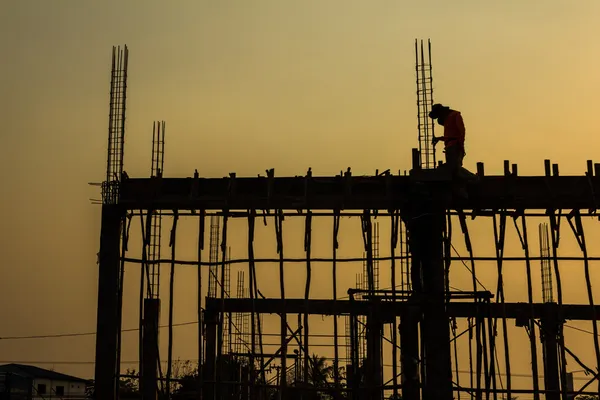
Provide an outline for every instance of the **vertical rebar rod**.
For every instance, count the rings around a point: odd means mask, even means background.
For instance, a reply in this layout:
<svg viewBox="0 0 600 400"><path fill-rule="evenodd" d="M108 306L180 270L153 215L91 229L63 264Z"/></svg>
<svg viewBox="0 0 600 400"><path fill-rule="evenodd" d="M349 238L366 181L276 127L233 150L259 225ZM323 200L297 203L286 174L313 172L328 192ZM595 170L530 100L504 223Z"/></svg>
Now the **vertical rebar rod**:
<svg viewBox="0 0 600 400"><path fill-rule="evenodd" d="M310 294L311 278L311 274L312 270L311 265L311 253L312 225L312 213L309 209L306 214L305 225L305 234L304 247L306 254L306 279L304 299L305 301L307 311L308 309L308 302ZM309 351L309 316L308 311L304 313L304 345L305 349L304 372L304 382L306 386L308 384L310 352Z"/></svg>
<svg viewBox="0 0 600 400"><path fill-rule="evenodd" d="M536 326L533 317L533 295L531 266L527 230L526 218L523 212L521 215L522 234L519 230L517 223L517 216L513 220L517 231L519 235L522 247L524 251L527 279L528 301L530 310L529 327L530 332L529 335L532 366L532 383L534 400L539 400L538 362L537 357Z"/></svg>
<svg viewBox="0 0 600 400"><path fill-rule="evenodd" d="M430 101L432 105L434 104L433 95L433 85L432 62L432 58L431 41L432 40L428 39L428 48L429 74L430 96ZM432 150L432 156L433 160L432 164L435 169L436 163L436 156L435 147ZM435 137L435 123L431 123L430 130L431 128L431 138ZM432 147L434 147L432 143Z"/></svg>
<svg viewBox="0 0 600 400"><path fill-rule="evenodd" d="M337 209L333 218L332 252L332 272L333 278L332 282L334 311L333 320L334 344L334 381L336 390L340 388L339 363L339 354L338 331L337 297L337 252L339 245L338 240L338 236L340 221L339 211Z"/></svg>
<svg viewBox="0 0 600 400"><path fill-rule="evenodd" d="M123 170L124 154L125 119L126 115L126 108L127 88L128 66L128 49L126 45L124 46L123 55L122 82L122 106L121 119L120 150L120 154L119 179L121 179L121 174Z"/></svg>
<svg viewBox="0 0 600 400"><path fill-rule="evenodd" d="M167 398L169 398L171 393L171 386L173 354L173 323L174 301L174 283L175 271L176 249L176 234L178 218L178 214L175 209L173 217L173 224L171 232L169 247L171 247L171 266L169 288L169 306L168 329L168 347L167 366L166 389Z"/></svg>
<svg viewBox="0 0 600 400"><path fill-rule="evenodd" d="M199 228L198 241L197 256L198 260L197 273L197 278L198 292L197 296L198 318L199 323L198 327L198 393L202 393L202 384L204 380L203 373L203 323L202 300L202 252L204 248L205 224L205 210L200 210L199 217Z"/></svg>
<svg viewBox="0 0 600 400"><path fill-rule="evenodd" d="M112 50L111 73L110 91L109 104L109 121L108 134L107 157L107 162L106 179L107 185L112 179L113 170L112 172L113 149L113 133L112 129L114 114L114 101L113 101L115 85L116 76L115 72L116 62L116 56L115 47L113 46ZM104 197L102 202L106 203L106 199Z"/></svg>
<svg viewBox="0 0 600 400"><path fill-rule="evenodd" d="M147 229L149 230L148 241L148 253L147 257L151 264L148 268L148 298L159 298L160 290L160 270L162 226L162 210L154 210L151 215ZM154 121L153 126L152 155L151 160L151 177L162 177L164 170L164 145L165 125L165 121Z"/></svg>
<svg viewBox="0 0 600 400"><path fill-rule="evenodd" d="M122 51L120 47L113 47L112 52L109 115L108 141L106 181L108 190L107 197L103 199L104 203L116 201L116 197L112 197L112 187L110 183L120 180L123 169L124 143L126 107L127 76L128 62L128 49L126 45Z"/></svg>
<svg viewBox="0 0 600 400"><path fill-rule="evenodd" d="M426 119L427 117L427 106L428 102L427 97L427 86L425 72L425 63L423 41L421 40L421 81L422 86L421 89L423 97L423 118ZM425 122L424 126L425 134L424 133L425 139L424 151L425 153L425 164L426 168L431 168L430 156L429 151L430 141L429 128L429 124ZM420 155L423 157L423 154ZM435 167L435 164L432 166Z"/></svg>
<svg viewBox="0 0 600 400"><path fill-rule="evenodd" d="M415 39L415 53L416 85L417 89L416 93L417 97L417 105L418 115L417 113L418 121L418 134L419 148L419 152L422 153L422 143L423 137L421 124L422 120L421 111L420 83L419 59L418 42L419 40Z"/></svg>

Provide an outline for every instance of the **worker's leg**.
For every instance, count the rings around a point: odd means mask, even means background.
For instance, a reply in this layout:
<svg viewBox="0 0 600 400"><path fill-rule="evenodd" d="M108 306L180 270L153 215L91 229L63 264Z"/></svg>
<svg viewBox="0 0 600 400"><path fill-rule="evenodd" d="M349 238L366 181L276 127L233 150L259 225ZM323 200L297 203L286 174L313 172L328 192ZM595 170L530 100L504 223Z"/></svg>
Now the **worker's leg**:
<svg viewBox="0 0 600 400"><path fill-rule="evenodd" d="M462 158L460 149L456 146L451 146L445 149L446 167L450 172L453 180L455 178L458 172L458 168L462 165Z"/></svg>
<svg viewBox="0 0 600 400"><path fill-rule="evenodd" d="M445 149L447 167L450 172L453 183L453 194L459 197L464 198L469 197L465 187L465 180L463 174L461 174L462 169L462 163L464 156L464 151L461 147L454 145L456 146L451 146Z"/></svg>

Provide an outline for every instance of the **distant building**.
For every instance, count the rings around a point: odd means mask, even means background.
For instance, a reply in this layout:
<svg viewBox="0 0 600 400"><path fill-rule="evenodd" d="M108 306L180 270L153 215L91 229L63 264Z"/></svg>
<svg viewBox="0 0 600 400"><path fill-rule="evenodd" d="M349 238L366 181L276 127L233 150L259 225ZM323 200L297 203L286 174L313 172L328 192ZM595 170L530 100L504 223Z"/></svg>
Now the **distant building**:
<svg viewBox="0 0 600 400"><path fill-rule="evenodd" d="M0 365L0 399L20 400L57 399L81 400L86 399L86 388L88 381L84 379L29 365L15 364Z"/></svg>

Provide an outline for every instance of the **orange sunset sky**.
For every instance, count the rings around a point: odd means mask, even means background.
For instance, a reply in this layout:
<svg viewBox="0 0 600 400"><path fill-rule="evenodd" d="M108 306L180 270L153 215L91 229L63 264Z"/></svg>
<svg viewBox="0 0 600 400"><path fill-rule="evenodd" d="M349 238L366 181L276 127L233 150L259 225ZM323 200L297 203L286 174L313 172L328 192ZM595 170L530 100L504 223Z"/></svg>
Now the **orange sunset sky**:
<svg viewBox="0 0 600 400"><path fill-rule="evenodd" d="M201 176L220 177L232 172L253 177L273 167L277 176L304 174L309 166L315 175L336 174L350 166L355 174L373 174L376 170L410 168L410 149L417 146L414 38L432 39L435 99L463 112L467 133L465 168L474 171L476 162L485 161L487 174L501 174L503 159L519 164L519 174L543 174L543 159L559 163L561 174L583 174L587 158L599 160L600 137L596 118L600 80L600 2L593 0L416 1L302 0L218 1L104 1L100 2L7 0L0 3L0 122L0 174L1 178L0 237L0 337L95 331L100 210L87 199L100 197L98 191L86 183L101 181L105 175L111 46L127 44L130 48L125 167L130 176L149 176L153 119L167 121L165 176L191 176L196 168ZM0 362L23 361L86 377L93 376L94 335L71 338L18 340L0 339ZM195 268L178 268L175 323L196 320ZM586 302L581 263L563 264L565 302ZM129 266L123 328L136 328L138 266ZM362 255L359 221L343 220L341 256ZM196 359L195 326L176 328L175 357ZM180 258L194 259L196 220L180 225L177 251ZM526 300L521 263L507 270L507 301ZM478 255L493 255L491 221L473 222ZM591 335L575 332L567 338L584 361L595 368ZM286 223L286 245L290 255L302 255L302 221ZM267 296L279 296L275 266L259 266L260 290ZM330 255L331 220L315 225L315 254ZM330 266L313 274L313 297L330 297ZM257 256L275 254L274 229L272 223L258 234ZM289 296L303 295L304 266L289 266ZM237 222L231 241L233 257L245 257L245 226ZM563 224L562 254L580 255L567 224ZM126 334L123 361L137 361L136 333ZM495 293L495 263L482 265L482 281ZM515 350L513 372L530 374L529 358ZM340 280L343 292L352 285L361 266L351 266ZM600 236L596 221L589 223L588 240L592 255ZM520 255L512 225L506 251ZM537 255L537 221L531 221L529 240ZM453 286L469 290L469 277L457 274ZM514 327L515 347L525 346L525 332ZM139 255L139 234L133 234L131 256ZM455 232L457 250L465 249L459 231ZM388 233L382 233L382 252L388 251ZM167 268L162 275L165 299ZM539 264L533 268L539 287ZM536 301L541 301L541 290L536 287ZM165 233L172 221L164 218ZM382 272L382 280L389 280L389 272ZM382 220L382 231L390 228ZM140 226L136 218L132 231Z"/></svg>

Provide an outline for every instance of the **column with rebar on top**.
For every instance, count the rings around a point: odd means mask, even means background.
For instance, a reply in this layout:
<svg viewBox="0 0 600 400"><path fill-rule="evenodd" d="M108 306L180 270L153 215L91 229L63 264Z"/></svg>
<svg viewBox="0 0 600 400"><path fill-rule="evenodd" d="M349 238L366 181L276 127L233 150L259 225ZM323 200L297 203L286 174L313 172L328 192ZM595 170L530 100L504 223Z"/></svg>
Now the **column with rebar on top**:
<svg viewBox="0 0 600 400"><path fill-rule="evenodd" d="M440 193L433 193L428 184L422 185L415 185L411 195L410 207L403 210L402 216L406 224L410 237L411 250L415 267L420 268L422 280L422 288L416 299L419 303L423 314L422 323L424 356L425 373L423 379L423 399L428 399L453 400L450 335L445 303L443 248L443 240L445 209L435 201L439 198ZM418 282L413 282L413 287L418 287Z"/></svg>
<svg viewBox="0 0 600 400"><path fill-rule="evenodd" d="M100 238L98 291L95 379L95 398L109 400L118 398L117 376L120 372L120 343L123 266L121 260L121 233L126 210L118 204L120 192L120 183L124 177L123 160L125 126L128 56L128 48L113 47L110 91L108 141L106 179L102 185L102 217ZM126 250L126 237L123 236L123 250Z"/></svg>

